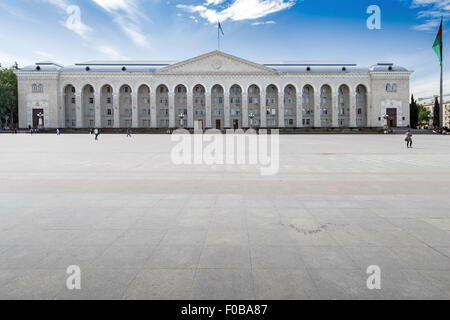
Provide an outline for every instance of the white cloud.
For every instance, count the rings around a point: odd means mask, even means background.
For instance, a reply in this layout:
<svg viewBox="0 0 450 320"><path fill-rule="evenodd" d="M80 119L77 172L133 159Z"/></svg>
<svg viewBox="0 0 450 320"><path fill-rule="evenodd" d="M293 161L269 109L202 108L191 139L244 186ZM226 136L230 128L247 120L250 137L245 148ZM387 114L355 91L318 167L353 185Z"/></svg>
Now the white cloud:
<svg viewBox="0 0 450 320"><path fill-rule="evenodd" d="M295 5L297 0L234 0L230 6L222 10L218 9L214 9L210 7L206 7L205 5L177 5L177 7L186 11L193 13L198 13L203 18L207 20L211 23L217 23L217 21L225 21L229 19L234 21L253 20L258 19L277 12L288 9ZM212 0L210 4L213 4L214 0Z"/></svg>
<svg viewBox="0 0 450 320"><path fill-rule="evenodd" d="M205 5L206 6L213 5L217 5L221 4L227 0L206 0Z"/></svg>
<svg viewBox="0 0 450 320"><path fill-rule="evenodd" d="M423 23L413 26L413 30L424 31L428 31L436 29L439 25L441 16L442 17L446 18L450 17L450 0L412 0L411 4L411 8L417 9L418 8L424 8L418 13L417 18L420 19L426 19Z"/></svg>
<svg viewBox="0 0 450 320"><path fill-rule="evenodd" d="M272 20L268 21L261 21L252 23L253 26L265 25L276 24L276 22Z"/></svg>
<svg viewBox="0 0 450 320"><path fill-rule="evenodd" d="M190 16L189 18L193 20L196 24L199 22L197 18L194 16Z"/></svg>
<svg viewBox="0 0 450 320"><path fill-rule="evenodd" d="M141 31L139 24L142 17L139 11L138 6L135 0L91 0L106 11L113 16L114 21L131 40L137 45L144 47L149 47L150 45L146 35Z"/></svg>
<svg viewBox="0 0 450 320"><path fill-rule="evenodd" d="M106 57L110 59L117 60L126 60L129 58L127 57L122 55L114 48L110 46L104 45L96 47L98 48L96 49Z"/></svg>

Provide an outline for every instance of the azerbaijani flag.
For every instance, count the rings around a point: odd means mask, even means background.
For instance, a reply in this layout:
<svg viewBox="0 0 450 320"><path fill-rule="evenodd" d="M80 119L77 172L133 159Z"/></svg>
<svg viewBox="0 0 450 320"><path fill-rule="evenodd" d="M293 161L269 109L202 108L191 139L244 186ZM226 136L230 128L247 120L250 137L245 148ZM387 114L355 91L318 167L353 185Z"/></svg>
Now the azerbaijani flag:
<svg viewBox="0 0 450 320"><path fill-rule="evenodd" d="M224 34L224 33L220 22L218 22L218 29L222 34L223 36Z"/></svg>
<svg viewBox="0 0 450 320"><path fill-rule="evenodd" d="M442 28L443 24L443 19L442 17L440 27L434 43L433 45L433 49L436 53L440 61L441 66L442 65L443 47L443 43L442 38L443 32Z"/></svg>

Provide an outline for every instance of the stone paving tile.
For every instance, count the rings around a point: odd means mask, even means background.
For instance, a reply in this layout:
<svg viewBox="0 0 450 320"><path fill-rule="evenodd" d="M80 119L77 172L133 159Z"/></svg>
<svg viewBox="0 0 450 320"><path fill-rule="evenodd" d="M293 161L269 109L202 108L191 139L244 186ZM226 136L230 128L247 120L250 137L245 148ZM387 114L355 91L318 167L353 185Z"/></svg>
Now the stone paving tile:
<svg viewBox="0 0 450 320"><path fill-rule="evenodd" d="M315 299L449 299L450 285L450 202L448 160L450 144L438 137L420 136L415 141L422 149L398 148L401 136L280 136L280 171L276 176L263 177L258 170L249 166L174 166L170 160L171 144L169 136L136 136L130 141L114 135L104 136L101 144L96 144L86 135L56 137L47 135L7 137L0 135L0 143L4 151L0 162L0 220L0 299ZM68 265L79 265L82 270L82 291L69 291L65 286ZM367 290L367 266L380 266L382 289L378 291Z"/></svg>

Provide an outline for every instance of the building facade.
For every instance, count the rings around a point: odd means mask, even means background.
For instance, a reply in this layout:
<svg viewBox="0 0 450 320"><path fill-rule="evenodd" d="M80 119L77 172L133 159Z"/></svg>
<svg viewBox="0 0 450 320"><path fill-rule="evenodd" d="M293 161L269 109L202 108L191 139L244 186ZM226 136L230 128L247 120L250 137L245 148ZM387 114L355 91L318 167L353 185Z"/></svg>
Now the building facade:
<svg viewBox="0 0 450 320"><path fill-rule="evenodd" d="M445 101L445 99L442 100L444 100L443 107L444 105L443 112L442 125L444 127L450 128L450 100ZM435 103L435 99L439 97L437 96L436 96L432 99L426 99L429 100L422 104L429 112L433 115ZM430 126L431 126L433 122L431 118L430 122Z"/></svg>
<svg viewBox="0 0 450 320"><path fill-rule="evenodd" d="M51 62L38 63L18 71L19 107L19 127L24 128L29 126L51 128L173 128L182 126L189 128L215 128L219 129L256 127L265 128L334 128L381 127L386 124L385 115L389 116L388 123L394 127L405 127L409 125L410 70L388 63L379 63L369 68L360 68L353 64L337 63L289 62L256 63L217 51L180 62L136 61L92 61L64 67Z"/></svg>

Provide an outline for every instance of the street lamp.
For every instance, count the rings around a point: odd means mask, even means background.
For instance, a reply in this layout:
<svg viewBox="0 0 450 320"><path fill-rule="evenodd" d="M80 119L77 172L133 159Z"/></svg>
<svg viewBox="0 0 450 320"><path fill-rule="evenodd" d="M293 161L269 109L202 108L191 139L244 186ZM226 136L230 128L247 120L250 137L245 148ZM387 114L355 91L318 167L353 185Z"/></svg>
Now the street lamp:
<svg viewBox="0 0 450 320"><path fill-rule="evenodd" d="M388 113L387 115L386 113L383 117L385 124L385 128L387 134L389 132L387 132L389 128L388 122L389 118L389 117Z"/></svg>
<svg viewBox="0 0 450 320"><path fill-rule="evenodd" d="M180 128L183 128L184 124L184 120L183 122L185 116L184 113L180 113L179 115L180 123Z"/></svg>
<svg viewBox="0 0 450 320"><path fill-rule="evenodd" d="M250 122L250 128L253 129L253 121L255 117L256 116L252 113L249 114Z"/></svg>
<svg viewBox="0 0 450 320"><path fill-rule="evenodd" d="M38 119L39 118L38 122L39 120L38 124L38 128L42 128L43 126L43 120L44 114L41 112L40 111L37 115Z"/></svg>

